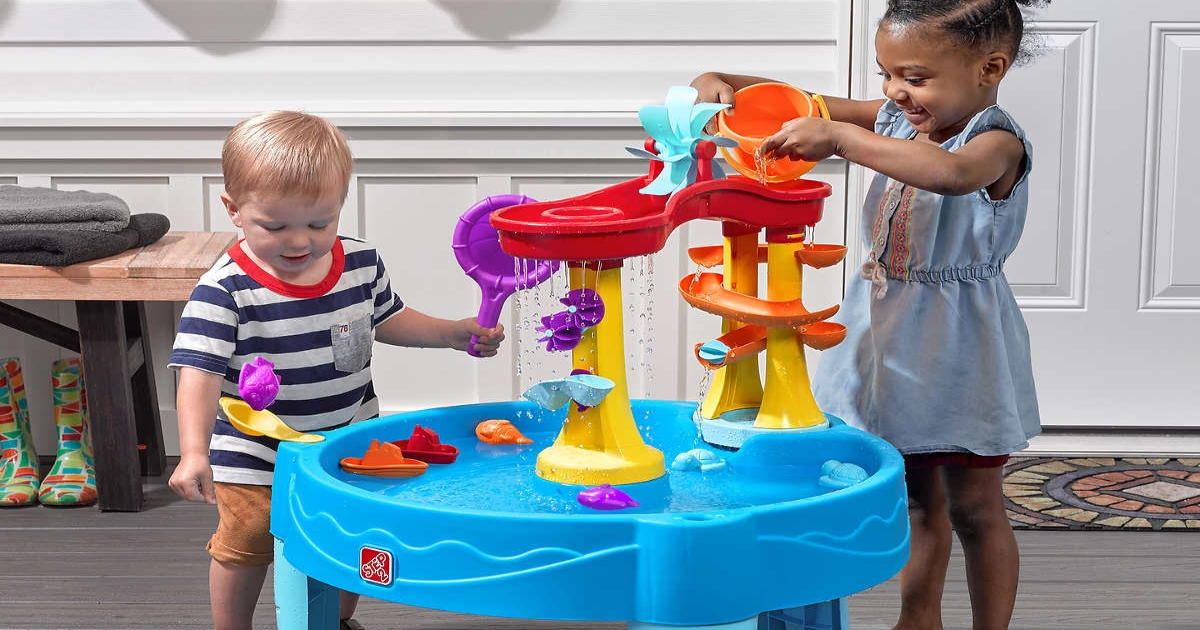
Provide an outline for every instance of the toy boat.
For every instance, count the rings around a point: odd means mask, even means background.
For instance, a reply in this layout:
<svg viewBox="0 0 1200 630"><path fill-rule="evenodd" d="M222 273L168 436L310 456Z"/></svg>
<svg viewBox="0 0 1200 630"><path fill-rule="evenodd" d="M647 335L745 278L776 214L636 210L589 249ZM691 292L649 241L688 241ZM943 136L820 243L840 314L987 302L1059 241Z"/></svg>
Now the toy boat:
<svg viewBox="0 0 1200 630"><path fill-rule="evenodd" d="M382 477L393 477L397 478L417 476L427 471L428 463L418 460L404 457L400 447L390 442L381 443L377 440L373 440L362 458L347 457L340 461L341 468L347 472L354 474Z"/></svg>
<svg viewBox="0 0 1200 630"><path fill-rule="evenodd" d="M447 444L442 444L436 432L420 425L416 425L410 438L406 440L398 440L390 443L399 447L404 457L421 461L432 464L449 464L454 462L460 453L457 447Z"/></svg>

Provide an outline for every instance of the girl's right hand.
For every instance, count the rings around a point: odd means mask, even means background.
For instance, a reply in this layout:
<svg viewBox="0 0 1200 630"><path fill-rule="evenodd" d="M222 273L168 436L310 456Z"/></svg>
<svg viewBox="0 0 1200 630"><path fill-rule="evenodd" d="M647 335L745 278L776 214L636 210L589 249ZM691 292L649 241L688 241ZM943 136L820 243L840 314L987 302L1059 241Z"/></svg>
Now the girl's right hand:
<svg viewBox="0 0 1200 630"><path fill-rule="evenodd" d="M177 494L188 501L203 502L211 504L216 504L212 470L207 456L182 456L171 476L169 482L169 487Z"/></svg>
<svg viewBox="0 0 1200 630"><path fill-rule="evenodd" d="M732 107L725 110L726 115L732 115L735 89L725 79L720 73L708 72L698 76L691 82L690 86L698 91L697 102L707 102L728 104ZM705 127L705 131L710 134L715 134L717 130L716 117L712 117Z"/></svg>

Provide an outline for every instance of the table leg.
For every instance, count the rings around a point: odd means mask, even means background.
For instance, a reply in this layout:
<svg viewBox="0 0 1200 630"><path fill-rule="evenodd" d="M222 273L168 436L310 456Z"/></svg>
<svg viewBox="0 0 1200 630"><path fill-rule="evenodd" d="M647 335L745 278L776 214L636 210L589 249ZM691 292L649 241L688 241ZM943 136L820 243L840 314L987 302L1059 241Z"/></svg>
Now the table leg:
<svg viewBox="0 0 1200 630"><path fill-rule="evenodd" d="M693 626L663 625L650 623L636 622L629 622L627 625L627 630L758 630L759 626L759 617L755 617L742 621L720 624L711 625Z"/></svg>
<svg viewBox="0 0 1200 630"><path fill-rule="evenodd" d="M82 300L76 302L81 351L89 411L89 428L92 438L96 472L99 509L107 511L140 511L143 497L127 349L128 345L122 303L117 301L94 301Z"/></svg>
<svg viewBox="0 0 1200 630"><path fill-rule="evenodd" d="M308 577L289 563L284 555L284 542L275 538L274 585L274 594L277 626L279 630L332 630L337 628L339 623L340 590Z"/></svg>
<svg viewBox="0 0 1200 630"><path fill-rule="evenodd" d="M805 606L774 611L760 615L759 630L845 630L849 629L848 604L847 597Z"/></svg>

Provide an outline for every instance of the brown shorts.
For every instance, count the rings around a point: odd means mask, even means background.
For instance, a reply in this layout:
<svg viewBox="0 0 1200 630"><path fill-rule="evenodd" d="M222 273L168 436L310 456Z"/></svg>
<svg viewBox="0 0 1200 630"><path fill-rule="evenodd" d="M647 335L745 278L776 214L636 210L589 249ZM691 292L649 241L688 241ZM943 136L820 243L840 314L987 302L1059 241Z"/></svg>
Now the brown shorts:
<svg viewBox="0 0 1200 630"><path fill-rule="evenodd" d="M208 543L206 548L212 557L220 563L237 566L258 567L270 565L273 561L274 539L270 532L270 522L271 486L266 486L224 483L214 483L220 521L216 531Z"/></svg>
<svg viewBox="0 0 1200 630"><path fill-rule="evenodd" d="M911 469L930 468L947 465L954 465L969 468L994 468L1003 466L1009 459L1010 455L985 456L964 452L935 452L904 455L905 467Z"/></svg>

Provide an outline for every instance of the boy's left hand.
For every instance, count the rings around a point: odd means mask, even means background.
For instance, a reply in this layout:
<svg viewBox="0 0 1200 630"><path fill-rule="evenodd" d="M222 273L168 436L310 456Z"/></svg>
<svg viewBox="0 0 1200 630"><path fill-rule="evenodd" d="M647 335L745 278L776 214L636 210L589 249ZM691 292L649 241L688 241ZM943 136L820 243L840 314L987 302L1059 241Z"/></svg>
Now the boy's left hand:
<svg viewBox="0 0 1200 630"><path fill-rule="evenodd" d="M837 149L836 134L838 123L815 117L802 117L785 122L780 131L764 140L757 153L762 157L775 159L786 158L810 162L816 162L834 155Z"/></svg>
<svg viewBox="0 0 1200 630"><path fill-rule="evenodd" d="M505 338L503 325L498 324L495 328L487 328L480 325L475 318L468 318L457 321L458 326L455 330L455 334L451 342L451 347L466 352L473 352L476 356L483 357L495 356L501 343ZM473 336L477 336L475 344L471 347L471 340Z"/></svg>

